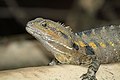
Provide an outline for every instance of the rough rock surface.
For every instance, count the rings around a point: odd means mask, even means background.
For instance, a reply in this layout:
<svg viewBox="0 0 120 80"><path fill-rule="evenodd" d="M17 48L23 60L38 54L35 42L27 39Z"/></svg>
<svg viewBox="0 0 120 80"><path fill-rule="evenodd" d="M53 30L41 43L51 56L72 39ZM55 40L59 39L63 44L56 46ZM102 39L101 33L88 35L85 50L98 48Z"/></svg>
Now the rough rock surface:
<svg viewBox="0 0 120 80"><path fill-rule="evenodd" d="M80 74L81 75L86 72L87 69L84 67L72 65L57 65L53 66L47 66L35 67L23 68L14 70L10 70L2 71L0 73L0 80L80 80L79 76L80 78ZM101 65L101 68L100 66L98 73L97 71L97 76L98 80L120 80L120 63L115 63L117 64L113 64Z"/></svg>

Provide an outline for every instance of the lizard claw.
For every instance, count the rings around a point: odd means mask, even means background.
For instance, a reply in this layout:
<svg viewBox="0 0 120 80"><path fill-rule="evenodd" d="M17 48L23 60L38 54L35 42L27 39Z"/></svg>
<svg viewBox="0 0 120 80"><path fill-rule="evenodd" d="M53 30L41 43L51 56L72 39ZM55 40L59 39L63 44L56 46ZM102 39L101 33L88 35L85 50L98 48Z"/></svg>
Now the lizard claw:
<svg viewBox="0 0 120 80"><path fill-rule="evenodd" d="M59 60L54 59L47 65L51 66L56 65L61 63L58 61Z"/></svg>
<svg viewBox="0 0 120 80"><path fill-rule="evenodd" d="M54 61L51 61L48 65L51 66L59 64L58 63Z"/></svg>
<svg viewBox="0 0 120 80"><path fill-rule="evenodd" d="M91 76L87 74L83 74L80 78L82 79L80 80L97 80L95 76Z"/></svg>

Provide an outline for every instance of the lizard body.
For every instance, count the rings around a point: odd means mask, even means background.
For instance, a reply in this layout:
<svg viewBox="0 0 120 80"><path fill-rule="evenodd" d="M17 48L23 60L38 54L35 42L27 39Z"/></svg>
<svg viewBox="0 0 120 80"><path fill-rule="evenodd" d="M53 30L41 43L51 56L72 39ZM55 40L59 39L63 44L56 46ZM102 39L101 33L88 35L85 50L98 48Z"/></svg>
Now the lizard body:
<svg viewBox="0 0 120 80"><path fill-rule="evenodd" d="M115 26L111 25L111 26L102 27L94 29L88 30L82 32L78 32L77 35L78 35L80 39L78 40L84 42L84 44L87 44L84 46L88 45L93 48L95 54L98 58L101 63L109 63L120 62L120 44L119 46L120 42L120 26ZM88 54L89 56L89 53Z"/></svg>
<svg viewBox="0 0 120 80"><path fill-rule="evenodd" d="M120 62L120 26L111 26L98 28L85 31L76 33L73 33L71 28L60 23L56 22L46 19L41 18L37 18L37 19L30 21L27 24L26 30L41 42L42 42L45 47L50 51L51 51L57 60L61 63L65 64L84 65L88 65L88 70L86 74L84 74L81 76L82 80L96 80L96 73L101 63L105 63Z"/></svg>

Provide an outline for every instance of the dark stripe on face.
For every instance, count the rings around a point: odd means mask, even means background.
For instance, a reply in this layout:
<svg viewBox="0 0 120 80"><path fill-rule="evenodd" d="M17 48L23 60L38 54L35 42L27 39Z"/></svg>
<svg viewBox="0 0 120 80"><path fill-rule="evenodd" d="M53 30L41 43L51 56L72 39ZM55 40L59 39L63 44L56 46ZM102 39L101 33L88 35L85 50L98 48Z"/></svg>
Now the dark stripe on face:
<svg viewBox="0 0 120 80"><path fill-rule="evenodd" d="M68 36L62 32L60 31L59 31L62 35L64 38L68 39Z"/></svg>

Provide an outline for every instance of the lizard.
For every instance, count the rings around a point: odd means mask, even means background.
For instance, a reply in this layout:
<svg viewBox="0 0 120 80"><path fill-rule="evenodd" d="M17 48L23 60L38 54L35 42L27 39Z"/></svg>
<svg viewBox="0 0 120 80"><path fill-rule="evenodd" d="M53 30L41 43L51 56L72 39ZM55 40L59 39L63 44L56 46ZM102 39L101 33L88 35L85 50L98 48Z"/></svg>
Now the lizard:
<svg viewBox="0 0 120 80"><path fill-rule="evenodd" d="M63 24L59 22L57 22L47 19L40 18L36 18L36 19L29 21L26 28L27 32L34 36L35 38L43 44L45 48L52 52L52 54L59 63L64 64L80 65L84 65L88 67L87 73L84 74L79 77L83 80L97 80L96 76L96 72L97 72L101 64L107 64L111 63L120 62L120 25L116 26L116 25L105 26L89 30L87 30L80 32L74 33L70 27Z"/></svg>

